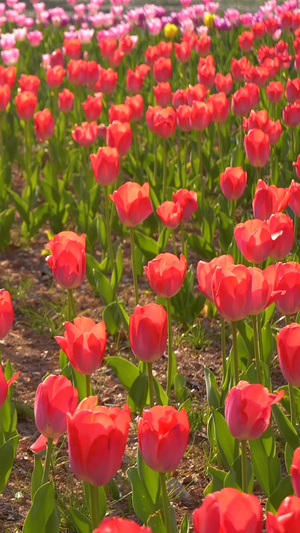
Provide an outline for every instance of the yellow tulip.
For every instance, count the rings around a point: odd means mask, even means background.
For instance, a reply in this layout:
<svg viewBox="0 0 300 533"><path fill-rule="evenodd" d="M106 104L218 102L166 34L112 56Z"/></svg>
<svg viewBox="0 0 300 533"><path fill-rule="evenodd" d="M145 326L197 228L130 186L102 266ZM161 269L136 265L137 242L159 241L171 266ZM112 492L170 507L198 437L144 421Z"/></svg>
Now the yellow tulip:
<svg viewBox="0 0 300 533"><path fill-rule="evenodd" d="M205 26L211 29L214 27L214 21L215 15L210 13L206 13L203 18L203 22Z"/></svg>
<svg viewBox="0 0 300 533"><path fill-rule="evenodd" d="M176 25L174 24L167 23L164 28L164 34L166 38L173 40L176 36L178 32L178 29Z"/></svg>

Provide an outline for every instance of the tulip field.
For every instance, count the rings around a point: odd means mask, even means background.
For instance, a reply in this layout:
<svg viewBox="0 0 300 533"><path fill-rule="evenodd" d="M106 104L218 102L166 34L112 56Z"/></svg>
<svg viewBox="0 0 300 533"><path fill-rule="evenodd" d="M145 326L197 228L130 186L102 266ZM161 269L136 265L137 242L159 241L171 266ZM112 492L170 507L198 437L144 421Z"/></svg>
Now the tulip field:
<svg viewBox="0 0 300 533"><path fill-rule="evenodd" d="M268 1L253 12L241 13L233 7L222 11L218 2L181 0L174 12L152 3L134 9L128 0L90 0L89 4L68 0L68 10L31 0L30 8L17 0L0 3L0 517L0 533L189 533L296 533L300 532L300 127L300 0Z"/></svg>

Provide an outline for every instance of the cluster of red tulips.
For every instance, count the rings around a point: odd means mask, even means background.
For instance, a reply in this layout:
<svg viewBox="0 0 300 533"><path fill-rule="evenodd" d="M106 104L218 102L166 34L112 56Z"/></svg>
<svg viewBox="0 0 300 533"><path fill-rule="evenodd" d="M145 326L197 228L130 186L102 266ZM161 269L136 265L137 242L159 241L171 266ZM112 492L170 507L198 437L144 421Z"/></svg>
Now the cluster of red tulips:
<svg viewBox="0 0 300 533"><path fill-rule="evenodd" d="M257 15L237 19L233 9L222 18L213 14L214 3L205 2L193 16L201 26L196 31L182 31L190 9L181 11L181 37L171 17L151 40L137 25L99 32L84 43L79 37L80 18L75 29L44 27L44 40L30 53L29 43L20 44L19 66L0 66L0 247L8 246L17 211L22 220L20 240L29 244L46 222L50 225L49 241L45 246L46 260L56 282L67 296L62 315L64 334L58 336L60 375L48 375L37 388L34 404L35 423L40 436L30 447L36 459L32 479L32 503L22 531L59 531L61 514L54 485L57 444L65 438L71 471L83 484L84 513L68 505L63 511L75 532L116 532L175 533L179 528L168 482L192 444L189 417L195 407L184 376L179 372L172 324L176 319L191 330L195 321L220 319L221 341L221 369L218 381L212 371L204 366L207 394L207 432L210 451L207 472L210 481L192 517L195 533L263 533L263 507L254 492L254 479L266 497L266 533L296 533L300 527L300 440L299 436L300 338L300 259L297 221L300 209L300 146L298 135L300 121L300 20L297 2L290 0L281 7L272 1L263 6ZM16 413L11 384L23 377L8 364L0 370L0 433L1 493L8 481L17 449ZM137 461L126 471L132 488L132 508L143 527L125 518L111 517L106 498L121 467L129 432L137 415ZM128 393L126 405L109 407L100 404L93 376L104 363L111 368ZM101 322L76 313L76 291L87 278L104 305ZM0 290L0 339L4 339L14 324L14 311L9 291ZM129 238L134 300L122 301L124 243ZM133 357L107 354L107 335L114 336L123 327ZM140 305L140 278L143 274L154 294L146 305ZM281 387L273 393L272 374L275 365L281 370ZM24 177L21 187L15 187L11 170L17 166ZM158 364L167 355L166 376L161 377ZM181 533L189 532L189 515L180 524ZM31 56L42 66L33 75ZM229 326L232 333L232 349L228 351Z"/></svg>

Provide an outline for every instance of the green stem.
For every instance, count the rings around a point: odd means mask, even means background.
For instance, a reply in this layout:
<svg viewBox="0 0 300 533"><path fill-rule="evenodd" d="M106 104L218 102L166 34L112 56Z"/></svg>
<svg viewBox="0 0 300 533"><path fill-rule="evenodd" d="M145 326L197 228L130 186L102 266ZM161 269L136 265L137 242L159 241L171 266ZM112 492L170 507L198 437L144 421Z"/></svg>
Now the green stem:
<svg viewBox="0 0 300 533"><path fill-rule="evenodd" d="M176 231L172 230L172 235L173 247L174 253L177 257L178 255L176 243L175 232Z"/></svg>
<svg viewBox="0 0 300 533"><path fill-rule="evenodd" d="M298 227L298 218L296 214L294 214L294 249L295 247L294 259L293 259L295 262L297 251L297 245Z"/></svg>
<svg viewBox="0 0 300 533"><path fill-rule="evenodd" d="M260 355L258 333L257 320L257 316L253 315L252 318L253 326L254 342L255 362L258 380L258 382L262 384L261 366L260 361Z"/></svg>
<svg viewBox="0 0 300 533"><path fill-rule="evenodd" d="M160 477L162 496L163 500L164 514L164 519L165 523L166 533L172 533L171 521L170 510L170 505L166 484L166 474L164 473L160 473Z"/></svg>
<svg viewBox="0 0 300 533"><path fill-rule="evenodd" d="M242 440L244 441L241 441L242 463L242 491L246 493L248 492L247 468L247 441Z"/></svg>
<svg viewBox="0 0 300 533"><path fill-rule="evenodd" d="M295 159L295 140L294 129L292 126L291 131L291 140L292 156L292 160L294 163Z"/></svg>
<svg viewBox="0 0 300 533"><path fill-rule="evenodd" d="M156 187L157 179L157 136L154 132L153 136L154 134L154 184Z"/></svg>
<svg viewBox="0 0 300 533"><path fill-rule="evenodd" d="M111 269L113 272L114 262L114 258L112 245L111 230L109 215L109 198L108 187L106 186L104 187L105 191L105 212L106 228L107 234L108 250Z"/></svg>
<svg viewBox="0 0 300 533"><path fill-rule="evenodd" d="M188 157L188 132L185 132L185 165L184 172L182 176L182 188L186 188L187 175Z"/></svg>
<svg viewBox="0 0 300 533"><path fill-rule="evenodd" d="M181 227L180 231L181 235L181 252L185 257L187 261L188 259L188 251L187 242L185 239L184 224L183 220L181 223Z"/></svg>
<svg viewBox="0 0 300 533"><path fill-rule="evenodd" d="M259 350L260 360L264 359L263 358L263 345L262 336L261 319L261 315L259 315L258 314L257 319L258 338Z"/></svg>
<svg viewBox="0 0 300 533"><path fill-rule="evenodd" d="M223 371L222 382L224 383L226 376L226 345L225 326L225 321L223 317L221 315L221 342L222 362L222 373Z"/></svg>
<svg viewBox="0 0 300 533"><path fill-rule="evenodd" d="M203 171L203 167L202 146L202 131L197 131L198 150L199 162L199 177L200 181L201 201L201 214L204 219L204 192Z"/></svg>
<svg viewBox="0 0 300 533"><path fill-rule="evenodd" d="M85 375L86 391L86 397L89 397L91 393L91 379L90 375Z"/></svg>
<svg viewBox="0 0 300 533"><path fill-rule="evenodd" d="M224 172L225 169L224 166L223 150L222 143L221 132L221 128L220 123L217 123L218 135L218 140L220 155L222 166L222 171Z"/></svg>
<svg viewBox="0 0 300 533"><path fill-rule="evenodd" d="M181 155L181 131L178 127L178 132L177 151L178 168L179 176L179 180L181 184L182 182L182 174Z"/></svg>
<svg viewBox="0 0 300 533"><path fill-rule="evenodd" d="M150 361L148 364L147 362L148 374L148 379L149 391L150 403L150 407L153 407L154 405L154 386L152 370L152 364Z"/></svg>
<svg viewBox="0 0 300 533"><path fill-rule="evenodd" d="M139 301L138 285L137 276L136 264L135 257L135 250L134 235L134 231L133 227L130 227L130 231L131 249L131 257L133 276L134 285L135 297L135 305L138 305Z"/></svg>
<svg viewBox="0 0 300 533"><path fill-rule="evenodd" d="M289 388L290 404L291 418L291 422L295 428L297 417L296 406L295 401L295 397L293 385L289 384L288 386Z"/></svg>
<svg viewBox="0 0 300 533"><path fill-rule="evenodd" d="M52 438L48 438L47 446L46 457L45 463L43 476L42 480L42 484L44 484L48 482L50 469L52 452L53 446L53 440Z"/></svg>
<svg viewBox="0 0 300 533"><path fill-rule="evenodd" d="M167 393L168 399L170 396L171 389L172 383L172 377L173 373L172 362L172 329L171 308L171 302L170 298L167 298L166 301L167 305L168 327L168 360L167 381Z"/></svg>
<svg viewBox="0 0 300 533"><path fill-rule="evenodd" d="M234 385L237 385L239 378L238 358L237 338L237 327L236 322L233 321L231 322L232 326L233 346L233 354L234 374Z"/></svg>
<svg viewBox="0 0 300 533"><path fill-rule="evenodd" d="M90 510L92 521L92 530L96 529L99 525L101 519L100 516L99 502L98 491L98 487L91 484L89 484L90 496Z"/></svg>
<svg viewBox="0 0 300 533"><path fill-rule="evenodd" d="M32 203L33 189L32 191L31 169L31 152L32 148L31 141L31 125L29 120L26 120L24 124L25 124L25 132L24 130L25 138L25 174L27 186L29 186L30 196L30 201L29 199L30 204Z"/></svg>
<svg viewBox="0 0 300 533"><path fill-rule="evenodd" d="M71 322L72 321L73 321L76 315L75 305L73 293L73 289L67 289L67 320Z"/></svg>
<svg viewBox="0 0 300 533"><path fill-rule="evenodd" d="M236 200L232 200L231 205L231 214L233 225L234 228L236 225Z"/></svg>
<svg viewBox="0 0 300 533"><path fill-rule="evenodd" d="M139 172L141 168L139 164L138 166L139 159L138 144L137 127L137 123L138 122L134 121L132 123L133 142L134 151L136 163L138 171Z"/></svg>
<svg viewBox="0 0 300 533"><path fill-rule="evenodd" d="M162 201L163 203L166 199L166 195L167 179L167 142L166 138L163 138L163 182L162 197Z"/></svg>

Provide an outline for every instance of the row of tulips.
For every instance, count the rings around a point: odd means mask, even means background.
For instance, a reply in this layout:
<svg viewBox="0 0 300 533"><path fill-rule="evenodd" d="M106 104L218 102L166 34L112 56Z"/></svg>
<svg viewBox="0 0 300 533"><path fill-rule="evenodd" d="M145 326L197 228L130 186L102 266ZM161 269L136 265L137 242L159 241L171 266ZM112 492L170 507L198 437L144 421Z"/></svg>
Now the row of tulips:
<svg viewBox="0 0 300 533"><path fill-rule="evenodd" d="M202 505L192 513L195 533L208 531L258 533L263 529L262 508L253 493L254 477L267 498L267 533L285 533L299 530L299 375L298 368L300 325L290 319L300 311L300 275L298 244L299 186L294 179L300 172L298 129L300 123L299 44L299 13L295 2L286 2L282 8L271 1L255 15L242 16L230 9L221 17L213 15L218 6L210 2L181 11L177 19L183 35L180 40L173 13L166 21L160 8L147 6L139 13L127 12L127 20L95 35L85 24L100 24L99 1L94 13L86 18L84 6L74 6L76 28L47 27L49 19L63 26L64 12L47 14L35 5L36 21L46 27L36 35L37 47L30 51L28 42L19 43L17 66L0 67L1 234L7 247L16 209L23 220L22 235L29 242L48 219L53 234L46 246L47 263L60 287L68 294L64 336L58 335L60 375L48 375L37 389L34 405L35 424L41 436L32 445L35 461L32 483L32 503L22 531L60 531L60 514L54 489L56 444L67 433L69 464L74 475L82 482L86 514L71 506L65 510L75 532L145 531L174 533L178 527L170 497L169 480L192 442L188 415L193 407L184 375L179 374L172 325L175 318L191 326L205 305L211 316L220 315L222 369L219 387L212 371L204 367L209 408L207 435L216 466L208 465L209 482ZM106 494L121 466L133 413L139 415L137 434L138 448L136 464L128 469L134 512L145 527L117 518L106 518ZM16 414L11 385L19 376L8 363L0 373L0 459L5 466L0 488L2 492L9 478L17 448ZM98 405L93 376L105 360L129 393L124 408ZM87 278L104 303L103 320L97 323L87 316L76 316L76 290ZM135 308L120 301L119 285L123 275L122 241L129 235ZM137 364L118 354L105 357L107 334L113 335L123 326ZM0 338L9 333L14 315L9 292L0 291ZM24 188L14 189L10 173L17 154L9 140L18 138L25 151L18 159L24 172ZM287 385L272 393L271 370L276 332L279 364ZM143 271L157 300L139 306L141 290L138 281ZM288 475L284 476L276 451L278 430L286 445L281 451ZM15 45L12 38L2 33L0 44L13 59ZM197 252L198 293L195 297L191 248ZM166 381L159 380L158 366L167 349ZM232 326L232 350L227 353L225 320ZM179 526L183 533L190 529L187 516ZM138 24L139 17L152 36L148 38ZM7 26L18 21L17 17L3 21ZM247 209L253 198L253 220ZM280 331L283 314L287 324ZM47 500L49 514L42 513ZM163 26L166 41L160 37ZM38 72L35 62L43 64Z"/></svg>

